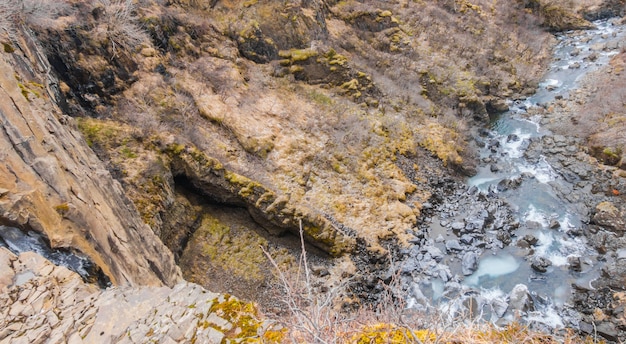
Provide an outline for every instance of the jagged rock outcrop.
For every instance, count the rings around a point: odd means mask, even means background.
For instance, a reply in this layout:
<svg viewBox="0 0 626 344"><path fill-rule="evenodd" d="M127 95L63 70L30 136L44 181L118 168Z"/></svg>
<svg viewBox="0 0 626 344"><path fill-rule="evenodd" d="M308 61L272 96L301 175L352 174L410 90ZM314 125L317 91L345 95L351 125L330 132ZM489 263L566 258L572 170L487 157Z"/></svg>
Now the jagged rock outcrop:
<svg viewBox="0 0 626 344"><path fill-rule="evenodd" d="M276 342L271 338L280 338L282 331L269 330L270 323L262 320L252 304L244 303L230 296L212 293L195 284L184 282L171 287L124 287L101 290L90 284L85 284L77 274L64 267L54 265L36 253L26 252L17 256L0 246L0 342L26 343L143 343L150 341L161 343L224 343L262 338L266 342Z"/></svg>
<svg viewBox="0 0 626 344"><path fill-rule="evenodd" d="M58 82L49 72L50 68L32 36L24 31L9 44L15 49L0 51L0 118L2 125L0 140L2 162L0 166L0 223L11 226L43 233L52 247L79 251L91 259L115 285L172 285L181 280L180 273L170 252L141 220L134 206L125 195L122 188L88 146L78 131L73 119L63 115L55 103L55 88Z"/></svg>

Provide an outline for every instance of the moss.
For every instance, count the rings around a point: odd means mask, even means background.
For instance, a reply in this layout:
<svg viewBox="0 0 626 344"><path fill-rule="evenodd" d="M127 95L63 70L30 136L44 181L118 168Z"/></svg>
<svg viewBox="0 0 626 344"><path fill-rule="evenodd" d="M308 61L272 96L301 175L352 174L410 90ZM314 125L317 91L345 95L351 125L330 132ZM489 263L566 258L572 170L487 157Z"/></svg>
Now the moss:
<svg viewBox="0 0 626 344"><path fill-rule="evenodd" d="M314 90L308 93L310 99L314 101L316 103L320 105L329 105L333 104L333 99L328 96L318 91Z"/></svg>
<svg viewBox="0 0 626 344"><path fill-rule="evenodd" d="M104 148L113 148L120 145L122 140L127 139L126 128L122 125L112 121L106 121L90 118L79 118L77 120L79 129L83 134L89 146L93 146L94 142Z"/></svg>
<svg viewBox="0 0 626 344"><path fill-rule="evenodd" d="M357 79L353 79L344 83L340 86L342 89L351 90L357 90L359 85L359 83Z"/></svg>
<svg viewBox="0 0 626 344"><path fill-rule="evenodd" d="M217 266L245 280L263 280L263 273L262 269L267 260L261 247L267 247L268 243L265 239L250 231L236 230L224 224L217 219L207 214L202 217L201 225L194 234L193 239L194 245L202 245L203 253L207 255L212 265Z"/></svg>
<svg viewBox="0 0 626 344"><path fill-rule="evenodd" d="M225 171L224 178L231 184L237 188L239 188L239 195L244 198L248 198L254 194L257 188L264 193L267 190L259 183L255 182L250 179L246 177L230 171Z"/></svg>
<svg viewBox="0 0 626 344"><path fill-rule="evenodd" d="M264 331L264 326L257 309L255 305L251 303L241 301L229 295L224 295L224 300L215 299L208 313L213 313L226 320L233 325L232 329L224 332L225 336L221 343L226 343L232 340L242 339L248 341L261 341L269 343L281 343L284 339L285 331Z"/></svg>
<svg viewBox="0 0 626 344"><path fill-rule="evenodd" d="M54 206L55 211L61 215L63 216L67 214L69 211L70 210L69 205L67 202L65 202L58 205Z"/></svg>
<svg viewBox="0 0 626 344"><path fill-rule="evenodd" d="M432 152L443 161L444 165L451 163L458 165L462 163L462 159L458 153L463 149L455 143L459 138L459 134L452 129L446 128L435 122L431 122L426 127L424 138L418 143L423 147Z"/></svg>
<svg viewBox="0 0 626 344"><path fill-rule="evenodd" d="M130 148L128 146L124 146L121 150L120 152L124 158L130 159L137 158L137 154Z"/></svg>
<svg viewBox="0 0 626 344"><path fill-rule="evenodd" d="M16 75L16 79L18 80L18 86L20 89L23 96L29 101L30 101L30 99L29 95L32 94L36 97L40 99L41 95L40 91L44 89L44 85L32 81L25 83L20 82L22 81L20 77Z"/></svg>
<svg viewBox="0 0 626 344"><path fill-rule="evenodd" d="M312 57L319 55L316 51L309 49L292 49L287 51L279 51L278 55L283 58L288 60L292 63L303 62L308 60Z"/></svg>
<svg viewBox="0 0 626 344"><path fill-rule="evenodd" d="M345 65L348 61L347 57L343 55L336 53L336 51L335 50L331 48L324 56L327 60L329 65L334 65L345 66Z"/></svg>
<svg viewBox="0 0 626 344"><path fill-rule="evenodd" d="M365 327L351 338L350 342L360 344L385 344L390 343L395 344L419 342L419 343L428 341L429 342L436 340L437 336L432 332L428 330L413 330L386 323L377 324Z"/></svg>

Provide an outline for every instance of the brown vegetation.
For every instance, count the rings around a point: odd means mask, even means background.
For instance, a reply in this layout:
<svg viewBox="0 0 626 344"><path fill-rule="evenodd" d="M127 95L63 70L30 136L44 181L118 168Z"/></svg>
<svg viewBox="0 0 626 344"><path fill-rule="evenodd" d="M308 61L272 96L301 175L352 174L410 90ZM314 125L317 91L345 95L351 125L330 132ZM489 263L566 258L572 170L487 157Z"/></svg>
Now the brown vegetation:
<svg viewBox="0 0 626 344"><path fill-rule="evenodd" d="M241 232L226 235L222 226L202 226L199 208L176 198L185 197L176 181L187 178L198 197L243 209L269 233L298 232L297 221L303 219L305 239L333 255L354 252L362 242L363 254L385 255L384 240L405 244L424 204L435 191L428 181L432 170L472 172L468 135L473 122L485 123L503 99L533 92L554 39L539 25L543 22L552 29L570 28L552 19L572 15L562 2L465 0L411 1L196 1L104 0L69 2L71 9L55 21L55 25L33 28L46 47L49 59L61 79L62 106L68 115L97 118L79 122L86 138L121 182L146 221L162 239L175 238L167 244L179 255L195 230L209 240L211 247L193 246L218 265L232 261L216 254L213 246L244 237L249 244L260 241ZM181 152L189 165L195 164L194 175L182 164ZM257 262L251 258L243 267Z"/></svg>

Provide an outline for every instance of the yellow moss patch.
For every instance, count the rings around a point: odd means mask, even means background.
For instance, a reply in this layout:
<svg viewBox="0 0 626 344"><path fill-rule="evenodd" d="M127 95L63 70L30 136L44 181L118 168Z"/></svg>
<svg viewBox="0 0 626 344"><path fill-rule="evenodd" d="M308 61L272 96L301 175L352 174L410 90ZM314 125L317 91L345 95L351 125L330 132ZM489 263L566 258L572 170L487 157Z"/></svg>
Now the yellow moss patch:
<svg viewBox="0 0 626 344"><path fill-rule="evenodd" d="M427 124L423 139L418 143L424 148L432 152L443 161L444 165L451 163L458 165L462 163L462 159L459 153L463 149L456 143L459 138L459 134L454 130L444 127L440 124L435 122L431 122Z"/></svg>
<svg viewBox="0 0 626 344"><path fill-rule="evenodd" d="M383 323L373 325L363 328L361 332L352 336L350 342L360 344L382 344L384 343L397 344L429 341L433 341L436 339L436 335L428 330L411 330L391 324Z"/></svg>
<svg viewBox="0 0 626 344"><path fill-rule="evenodd" d="M65 202L54 207L55 211L61 215L63 215L67 214L68 211L69 213L69 204L66 202Z"/></svg>
<svg viewBox="0 0 626 344"><path fill-rule="evenodd" d="M244 279L251 280L260 280L263 278L262 267L268 261L260 247L267 247L268 243L265 239L250 231L239 231L236 233L228 226L222 223L217 219L208 215L204 215L200 226L192 238L194 245L202 244L203 250L210 259L211 263Z"/></svg>
<svg viewBox="0 0 626 344"><path fill-rule="evenodd" d="M213 301L213 304L208 313L213 313L233 325L230 330L222 329L215 325L212 326L222 331L225 336L222 342L225 343L234 340L242 340L247 343L279 343L283 342L285 336L286 330L267 330L264 326L263 320L258 311L256 306L252 303L242 301L232 296L226 294ZM204 324L206 328L213 324Z"/></svg>
<svg viewBox="0 0 626 344"><path fill-rule="evenodd" d="M290 50L283 50L279 51L279 56L285 59L287 59L292 63L307 61L309 58L317 56L319 54L315 51L310 49L292 49Z"/></svg>

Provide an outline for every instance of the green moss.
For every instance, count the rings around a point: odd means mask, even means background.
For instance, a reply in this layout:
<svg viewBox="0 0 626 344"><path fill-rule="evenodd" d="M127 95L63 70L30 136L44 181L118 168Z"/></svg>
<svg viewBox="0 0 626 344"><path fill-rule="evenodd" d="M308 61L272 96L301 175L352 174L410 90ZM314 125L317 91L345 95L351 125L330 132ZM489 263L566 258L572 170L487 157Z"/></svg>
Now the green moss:
<svg viewBox="0 0 626 344"><path fill-rule="evenodd" d="M137 154L130 148L128 146L124 146L121 150L120 152L124 158L130 159L137 158Z"/></svg>
<svg viewBox="0 0 626 344"><path fill-rule="evenodd" d="M79 129L84 135L88 145L91 147L95 143L96 143L103 147L110 147L115 146L119 143L118 140L122 138L122 128L114 122L100 120L89 118L79 118L77 120Z"/></svg>
<svg viewBox="0 0 626 344"><path fill-rule="evenodd" d="M193 240L195 245L200 244L204 252L210 259L211 264L221 268L245 280L261 280L263 277L262 267L266 264L267 260L261 248L268 245L267 241L253 232L245 230L236 230L222 223L216 218L205 214L202 218L201 224L194 235Z"/></svg>
<svg viewBox="0 0 626 344"><path fill-rule="evenodd" d="M396 325L385 323L381 323L365 327L359 331L351 338L350 342L358 344L372 344L395 343L431 342L436 340L437 338L436 334L428 330L412 330L405 327L400 327Z"/></svg>
<svg viewBox="0 0 626 344"><path fill-rule="evenodd" d="M308 94L311 100L312 100L316 103L322 105L329 105L333 104L333 100L331 98L324 94L315 90L312 91L308 93Z"/></svg>
<svg viewBox="0 0 626 344"><path fill-rule="evenodd" d="M357 90L359 85L359 83L357 79L353 79L349 81L342 84L340 87L347 90Z"/></svg>
<svg viewBox="0 0 626 344"><path fill-rule="evenodd" d="M23 96L29 101L30 101L29 95L32 94L38 98L42 97L41 96L40 92L34 88L44 89L44 85L34 82L31 81L26 84L21 83L23 82L18 82L18 86L20 89ZM19 77L17 81L20 81Z"/></svg>

